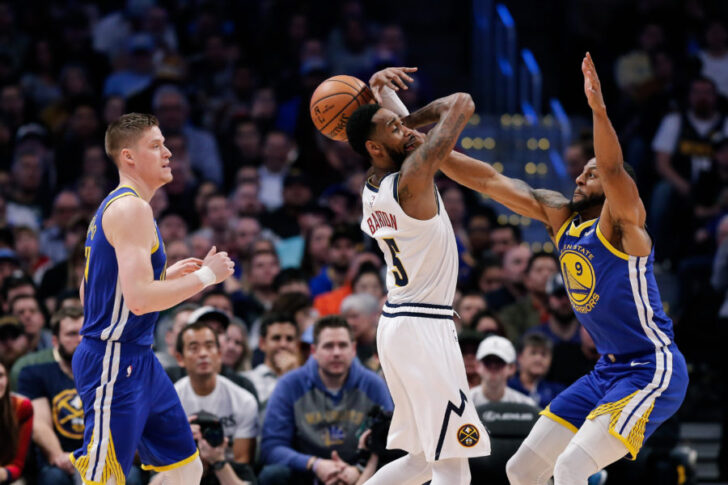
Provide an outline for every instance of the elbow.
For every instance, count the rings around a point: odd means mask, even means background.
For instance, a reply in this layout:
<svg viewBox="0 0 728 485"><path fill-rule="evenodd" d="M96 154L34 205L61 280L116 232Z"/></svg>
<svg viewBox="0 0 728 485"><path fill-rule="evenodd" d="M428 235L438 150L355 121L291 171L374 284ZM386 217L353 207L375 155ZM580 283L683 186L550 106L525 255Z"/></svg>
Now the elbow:
<svg viewBox="0 0 728 485"><path fill-rule="evenodd" d="M124 295L124 303L127 307L134 315L139 316L143 315L152 311L149 307L149 305L145 298L140 295Z"/></svg>
<svg viewBox="0 0 728 485"><path fill-rule="evenodd" d="M463 107L463 111L469 116L473 114L475 110L475 105L471 95L468 93L457 93L457 100L459 105L460 103Z"/></svg>

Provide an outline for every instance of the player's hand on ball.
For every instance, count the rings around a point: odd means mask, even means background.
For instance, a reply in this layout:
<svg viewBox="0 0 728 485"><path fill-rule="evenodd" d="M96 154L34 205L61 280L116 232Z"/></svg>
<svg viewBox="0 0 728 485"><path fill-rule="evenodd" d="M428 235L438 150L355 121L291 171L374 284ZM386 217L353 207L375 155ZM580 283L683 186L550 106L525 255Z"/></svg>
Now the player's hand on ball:
<svg viewBox="0 0 728 485"><path fill-rule="evenodd" d="M200 258L188 258L181 260L166 269L166 279L170 280L184 276L198 270L202 266L203 262Z"/></svg>
<svg viewBox="0 0 728 485"><path fill-rule="evenodd" d="M213 246L208 253L203 261L203 265L211 269L215 275L216 279L215 284L220 283L233 274L234 270L234 264L225 251L217 252L216 246Z"/></svg>
<svg viewBox="0 0 728 485"><path fill-rule="evenodd" d="M377 103L382 103L381 91L386 86L397 92L400 88L405 90L409 89L407 84L415 81L406 73L418 71L416 67L390 67L377 72L369 79L369 85Z"/></svg>

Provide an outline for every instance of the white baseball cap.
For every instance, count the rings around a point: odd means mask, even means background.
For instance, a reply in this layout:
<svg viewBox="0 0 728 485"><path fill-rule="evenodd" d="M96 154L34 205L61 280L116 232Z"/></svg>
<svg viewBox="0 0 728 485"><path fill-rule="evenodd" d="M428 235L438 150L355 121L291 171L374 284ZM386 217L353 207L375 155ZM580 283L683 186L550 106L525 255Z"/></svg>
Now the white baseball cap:
<svg viewBox="0 0 728 485"><path fill-rule="evenodd" d="M476 357L479 361L490 355L494 355L502 359L507 364L511 364L515 362L516 358L516 352L514 346L507 338L495 335L485 338L481 343L480 343L476 353Z"/></svg>

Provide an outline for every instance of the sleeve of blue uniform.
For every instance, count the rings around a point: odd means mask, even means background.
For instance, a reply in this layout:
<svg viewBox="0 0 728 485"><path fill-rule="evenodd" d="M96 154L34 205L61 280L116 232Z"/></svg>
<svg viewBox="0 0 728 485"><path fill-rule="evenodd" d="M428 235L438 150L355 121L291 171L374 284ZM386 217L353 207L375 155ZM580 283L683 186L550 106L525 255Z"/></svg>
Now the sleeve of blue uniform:
<svg viewBox="0 0 728 485"><path fill-rule="evenodd" d="M275 464L284 465L296 470L305 470L310 456L295 451L292 447L296 426L293 405L293 397L289 386L290 382L283 382L278 383L268 402L263 425L261 445L261 459L266 464Z"/></svg>

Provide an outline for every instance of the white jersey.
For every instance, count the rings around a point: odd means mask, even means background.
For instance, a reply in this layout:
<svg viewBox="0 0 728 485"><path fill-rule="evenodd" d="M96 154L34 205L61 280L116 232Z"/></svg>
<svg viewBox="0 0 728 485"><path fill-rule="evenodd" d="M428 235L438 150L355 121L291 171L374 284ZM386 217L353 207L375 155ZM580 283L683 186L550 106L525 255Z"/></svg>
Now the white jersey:
<svg viewBox="0 0 728 485"><path fill-rule="evenodd" d="M423 452L428 463L451 458L463 458L488 455L490 448L488 436L469 397L463 358L458 344L452 306L457 280L458 256L454 233L437 191L435 195L438 209L436 216L426 221L416 220L405 214L399 204L397 195L399 172L385 177L378 188L367 182L363 192L363 231L377 240L388 266L387 282L388 296L378 325L377 344L379 359L395 406L388 435L387 448L402 449L414 455Z"/></svg>
<svg viewBox="0 0 728 485"><path fill-rule="evenodd" d="M436 189L438 213L429 220L417 220L405 214L398 201L397 193L399 177L399 172L385 176L378 188L367 181L363 193L363 216L361 227L364 232L375 239L384 255L388 268L386 280L389 304L420 303L451 306L453 301L456 287L458 270L458 255L454 231Z"/></svg>

